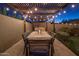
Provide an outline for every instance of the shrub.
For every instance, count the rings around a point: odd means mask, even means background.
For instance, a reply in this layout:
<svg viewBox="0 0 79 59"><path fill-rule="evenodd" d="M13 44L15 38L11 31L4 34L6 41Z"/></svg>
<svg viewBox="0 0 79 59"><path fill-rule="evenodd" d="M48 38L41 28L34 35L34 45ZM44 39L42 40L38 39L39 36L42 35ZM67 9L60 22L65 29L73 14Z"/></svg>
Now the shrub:
<svg viewBox="0 0 79 59"><path fill-rule="evenodd" d="M70 40L67 39L69 38L69 34L65 32L60 32L56 34L56 38L57 38L62 41L66 42Z"/></svg>

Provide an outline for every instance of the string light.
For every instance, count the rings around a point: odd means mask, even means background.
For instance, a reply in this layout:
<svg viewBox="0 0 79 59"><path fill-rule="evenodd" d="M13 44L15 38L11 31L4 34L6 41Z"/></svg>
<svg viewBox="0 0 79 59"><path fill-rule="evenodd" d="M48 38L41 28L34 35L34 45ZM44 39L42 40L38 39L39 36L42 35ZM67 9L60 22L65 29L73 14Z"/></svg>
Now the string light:
<svg viewBox="0 0 79 59"><path fill-rule="evenodd" d="M7 8L5 9L8 11L11 9Z"/></svg>
<svg viewBox="0 0 79 59"><path fill-rule="evenodd" d="M76 6L73 4L72 7L73 8Z"/></svg>
<svg viewBox="0 0 79 59"><path fill-rule="evenodd" d="M63 11L63 13L66 13L66 11Z"/></svg>
<svg viewBox="0 0 79 59"><path fill-rule="evenodd" d="M39 9L35 8L35 12L36 11Z"/></svg>
<svg viewBox="0 0 79 59"><path fill-rule="evenodd" d="M18 12L14 11L14 15L15 14Z"/></svg>

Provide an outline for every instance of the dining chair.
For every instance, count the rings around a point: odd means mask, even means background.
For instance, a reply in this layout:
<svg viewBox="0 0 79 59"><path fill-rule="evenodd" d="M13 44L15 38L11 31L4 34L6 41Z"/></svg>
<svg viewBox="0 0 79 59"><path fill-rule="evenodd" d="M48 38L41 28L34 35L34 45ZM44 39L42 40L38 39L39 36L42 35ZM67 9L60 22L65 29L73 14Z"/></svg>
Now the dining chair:
<svg viewBox="0 0 79 59"><path fill-rule="evenodd" d="M40 42L42 41L37 42L33 41L35 42L32 41L30 42L29 43L29 54L32 56L48 56L50 53L50 44L48 43Z"/></svg>
<svg viewBox="0 0 79 59"><path fill-rule="evenodd" d="M52 36L51 41L51 48L52 48L51 52L51 56L53 56L55 52L54 49L54 42L56 34L57 33L52 32L48 32L48 34Z"/></svg>
<svg viewBox="0 0 79 59"><path fill-rule="evenodd" d="M23 55L24 53L27 57L28 53L28 49L29 45L28 46L28 41L27 37L31 32L26 33L28 32L26 32L22 34L23 39L24 43L24 48Z"/></svg>

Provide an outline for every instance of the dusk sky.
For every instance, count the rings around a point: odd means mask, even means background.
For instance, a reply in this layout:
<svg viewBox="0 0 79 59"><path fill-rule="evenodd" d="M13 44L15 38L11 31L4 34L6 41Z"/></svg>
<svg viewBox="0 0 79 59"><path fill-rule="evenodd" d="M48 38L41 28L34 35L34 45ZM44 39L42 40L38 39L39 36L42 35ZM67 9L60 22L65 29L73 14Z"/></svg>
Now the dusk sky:
<svg viewBox="0 0 79 59"><path fill-rule="evenodd" d="M69 21L71 19L78 19L79 21L79 4L73 4L74 6L72 8L72 4L69 4L65 9L56 14L58 16L56 17L55 18L55 22L58 23L63 21L64 19L64 21L67 20ZM62 13L65 11L66 11L66 13ZM61 15L59 15L60 12Z"/></svg>

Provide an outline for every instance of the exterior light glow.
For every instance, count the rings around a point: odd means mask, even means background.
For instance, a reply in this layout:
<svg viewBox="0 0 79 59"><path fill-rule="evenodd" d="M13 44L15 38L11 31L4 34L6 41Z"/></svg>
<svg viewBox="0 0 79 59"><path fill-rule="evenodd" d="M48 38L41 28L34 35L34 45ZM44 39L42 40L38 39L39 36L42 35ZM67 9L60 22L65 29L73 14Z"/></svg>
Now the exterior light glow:
<svg viewBox="0 0 79 59"><path fill-rule="evenodd" d="M73 4L72 7L73 8L76 6Z"/></svg>
<svg viewBox="0 0 79 59"><path fill-rule="evenodd" d="M7 8L5 9L8 11L11 9Z"/></svg>
<svg viewBox="0 0 79 59"><path fill-rule="evenodd" d="M66 11L63 11L63 13L66 13Z"/></svg>
<svg viewBox="0 0 79 59"><path fill-rule="evenodd" d="M18 12L14 11L14 15L15 14Z"/></svg>
<svg viewBox="0 0 79 59"><path fill-rule="evenodd" d="M35 8L35 12L36 11L39 9Z"/></svg>

